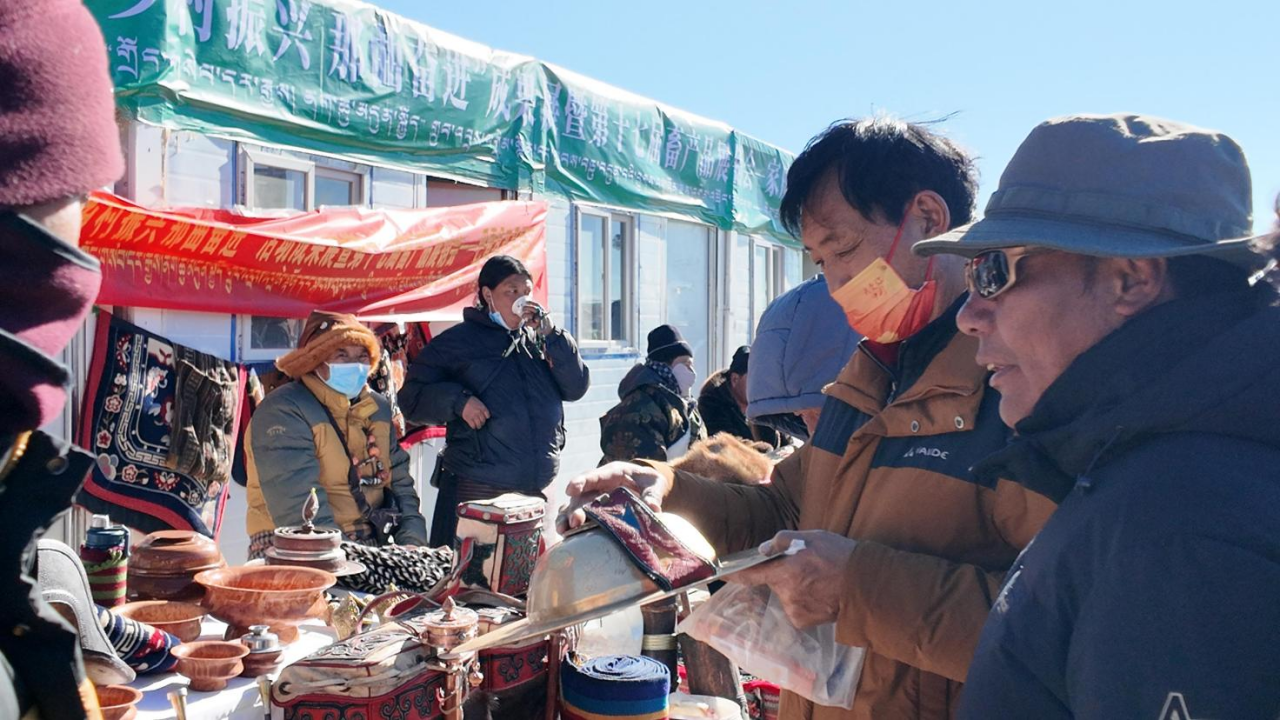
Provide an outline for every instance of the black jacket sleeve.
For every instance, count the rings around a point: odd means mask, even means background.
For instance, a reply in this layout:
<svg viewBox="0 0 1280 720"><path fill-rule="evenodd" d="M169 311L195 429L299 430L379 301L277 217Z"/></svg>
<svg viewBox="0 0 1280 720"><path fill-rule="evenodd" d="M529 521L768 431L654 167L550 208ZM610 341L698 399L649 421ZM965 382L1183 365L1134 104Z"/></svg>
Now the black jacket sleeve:
<svg viewBox="0 0 1280 720"><path fill-rule="evenodd" d="M563 400L569 402L577 401L585 395L590 385L590 371L583 361L575 340L565 330L559 329L547 336L546 349L548 363Z"/></svg>
<svg viewBox="0 0 1280 720"><path fill-rule="evenodd" d="M463 385L455 381L452 365L444 344L428 344L409 367L404 386L397 395L397 401L407 421L417 425L443 425L461 416L462 409L470 395Z"/></svg>

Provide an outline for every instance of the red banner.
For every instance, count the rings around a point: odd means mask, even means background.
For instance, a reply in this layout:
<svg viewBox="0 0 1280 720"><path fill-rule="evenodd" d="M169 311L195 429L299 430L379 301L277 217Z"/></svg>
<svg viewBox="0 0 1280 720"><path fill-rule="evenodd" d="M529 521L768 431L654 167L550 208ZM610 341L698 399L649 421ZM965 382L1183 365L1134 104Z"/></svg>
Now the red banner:
<svg viewBox="0 0 1280 720"><path fill-rule="evenodd" d="M372 210L360 208L331 208L280 218L250 217L224 210L196 209L150 210L108 193L94 193L85 205L81 247L102 261L104 278L98 304L304 318L313 308L366 315L396 315L460 309L474 301L478 273L485 259L499 253L521 258L534 278L535 297L545 305L547 293L545 237L546 205L540 202L504 201L422 210Z"/></svg>

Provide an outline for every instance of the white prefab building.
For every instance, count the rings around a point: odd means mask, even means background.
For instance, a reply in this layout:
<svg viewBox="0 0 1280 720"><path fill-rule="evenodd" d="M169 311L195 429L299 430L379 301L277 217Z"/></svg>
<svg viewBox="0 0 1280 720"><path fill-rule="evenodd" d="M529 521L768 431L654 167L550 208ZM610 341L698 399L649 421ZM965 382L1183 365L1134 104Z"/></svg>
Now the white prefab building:
<svg viewBox="0 0 1280 720"><path fill-rule="evenodd" d="M183 123L184 103L173 102L162 121L121 92L121 126L128 168L115 193L146 207L233 207L249 213L309 210L324 206L426 208L507 199L537 199L549 204L546 239L550 309L557 323L572 331L592 372L592 389L581 401L566 405L567 441L559 477L548 493L556 507L565 481L599 462L599 419L617 400L618 381L642 356L647 331L666 322L678 326L694 348L700 379L727 365L736 346L751 343L758 318L771 300L809 274L801 251L772 225L752 228L710 222L676 208L609 202L562 190L566 185L537 179L506 184L392 147L381 157L375 148L346 153L328 142L311 142L305 134L274 143L229 125ZM123 318L176 342L234 362L267 362L292 348L303 320L135 307L112 309ZM244 488L232 484L219 542L229 562L243 561L247 547ZM415 445L413 453L426 516L430 519L435 494L428 482L440 440ZM113 17L90 1L103 24L120 86L124 38ZM87 365L92 326L67 352L67 360L82 383ZM199 43L201 16L182 3L169 3L168 13L190 13L192 36L173 41ZM325 0L330 9L394 17L350 0ZM444 48L465 42L394 18ZM735 187L755 165L732 157ZM70 542L79 542L83 519L75 518L62 529ZM70 404L64 426L70 436L83 387ZM184 52L160 50L157 66L170 54L178 66ZM668 117L692 117L647 101ZM212 31L217 31L221 3L213 1ZM597 83L588 86L600 96L613 91ZM123 81L135 77L126 66ZM558 77L573 76L555 68Z"/></svg>

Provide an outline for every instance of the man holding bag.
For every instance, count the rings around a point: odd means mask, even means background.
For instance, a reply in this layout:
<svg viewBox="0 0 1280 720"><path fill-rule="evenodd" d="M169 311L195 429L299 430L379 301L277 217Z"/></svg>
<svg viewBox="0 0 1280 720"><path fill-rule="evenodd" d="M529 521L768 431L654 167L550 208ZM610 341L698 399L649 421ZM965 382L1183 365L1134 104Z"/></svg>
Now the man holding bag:
<svg viewBox="0 0 1280 720"><path fill-rule="evenodd" d="M823 270L833 296L864 341L826 393L826 403L809 446L776 466L772 483L748 487L713 482L657 464L611 464L570 482L569 496L588 500L612 486L632 486L650 503L690 519L722 554L770 541L770 552L782 551L796 538L806 542L803 551L736 576L741 582L768 585L796 628L833 623L836 643L867 649L852 710L818 706L790 692L783 695L781 717L790 720L847 720L869 718L949 718L954 712L978 636L1005 572L1054 509L1049 499L1005 480L979 481L969 470L975 460L1006 445L1007 433L997 411L999 396L986 387L987 371L975 363L976 341L956 331L955 316L964 300L963 261L947 258L932 263L910 253L911 244L970 221L977 184L971 159L947 140L920 125L879 119L837 123L812 141L791 167L781 216ZM576 510L564 518L569 526L581 520Z"/></svg>

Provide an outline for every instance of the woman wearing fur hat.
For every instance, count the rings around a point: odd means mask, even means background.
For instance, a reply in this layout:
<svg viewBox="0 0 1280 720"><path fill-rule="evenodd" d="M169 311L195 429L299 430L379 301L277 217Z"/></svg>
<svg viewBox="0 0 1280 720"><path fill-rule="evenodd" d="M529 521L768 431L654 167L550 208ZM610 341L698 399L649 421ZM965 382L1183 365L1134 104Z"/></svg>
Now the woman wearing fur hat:
<svg viewBox="0 0 1280 720"><path fill-rule="evenodd" d="M274 528L300 524L303 506L314 489L320 504L314 524L339 528L349 540L371 544L426 545L427 535L414 480L409 473L409 456L400 446L393 427L391 403L367 387L368 377L382 350L375 335L350 315L316 311L306 320L297 349L275 361L278 368L295 381L273 391L256 411L250 423L245 448L249 510L247 520L251 557L261 557L270 545Z"/></svg>
<svg viewBox="0 0 1280 720"><path fill-rule="evenodd" d="M530 299L534 278L517 258L499 255L488 259L479 273L476 307L464 309L463 322L438 335L413 361L398 399L407 420L417 424L447 425L446 444L436 482L440 491L432 524L432 546L452 544L457 521L456 504L513 492L539 496L555 477L565 440L563 403L579 400L587 391L591 379L572 336L555 326L542 307Z"/></svg>

